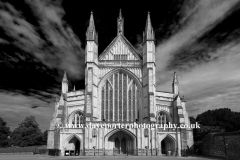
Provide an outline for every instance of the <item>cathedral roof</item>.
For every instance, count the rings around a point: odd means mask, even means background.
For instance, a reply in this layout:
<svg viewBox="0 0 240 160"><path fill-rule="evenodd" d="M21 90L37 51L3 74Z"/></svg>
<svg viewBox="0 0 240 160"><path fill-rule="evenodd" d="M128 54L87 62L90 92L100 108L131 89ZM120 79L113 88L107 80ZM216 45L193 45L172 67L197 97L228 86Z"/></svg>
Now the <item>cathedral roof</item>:
<svg viewBox="0 0 240 160"><path fill-rule="evenodd" d="M126 37L121 34L118 35L118 36L114 38L112 42L108 45L106 49L100 54L99 59L102 60L106 53L107 54L111 49L118 41L120 39L127 45L129 49L139 60L143 58L142 57L136 50L132 45L126 38Z"/></svg>

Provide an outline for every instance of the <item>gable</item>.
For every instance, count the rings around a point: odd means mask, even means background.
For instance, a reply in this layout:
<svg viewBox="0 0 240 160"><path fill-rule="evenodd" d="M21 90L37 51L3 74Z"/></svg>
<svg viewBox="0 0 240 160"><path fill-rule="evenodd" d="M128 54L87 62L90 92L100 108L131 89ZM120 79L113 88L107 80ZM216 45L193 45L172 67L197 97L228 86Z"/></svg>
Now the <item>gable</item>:
<svg viewBox="0 0 240 160"><path fill-rule="evenodd" d="M124 36L120 35L114 39L110 44L103 52L100 56L99 59L100 60L141 60L140 56L136 51L132 45L127 40Z"/></svg>

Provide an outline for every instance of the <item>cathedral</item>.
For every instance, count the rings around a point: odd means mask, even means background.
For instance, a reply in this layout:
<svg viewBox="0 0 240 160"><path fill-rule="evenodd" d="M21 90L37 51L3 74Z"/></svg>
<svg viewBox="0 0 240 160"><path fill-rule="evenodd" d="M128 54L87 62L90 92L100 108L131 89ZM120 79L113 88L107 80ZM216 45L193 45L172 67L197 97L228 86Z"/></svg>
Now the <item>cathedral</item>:
<svg viewBox="0 0 240 160"><path fill-rule="evenodd" d="M165 92L156 90L156 86L155 39L154 31L151 23L150 14L148 13L143 37L142 48L142 53L137 52L136 50L124 35L124 19L120 11L117 21L117 35L103 52L99 56L98 51L98 36L94 22L93 14L91 12L89 26L86 33L85 64L85 89L77 90L68 90L68 81L66 71L63 77L61 95L55 99L55 108L48 132L48 137L47 146L49 154L54 150L58 150L60 155L64 156L75 155L149 155L153 155L157 156L166 155L182 156L182 151L193 147L193 132L191 128L158 128L154 129L141 127L118 127L114 128L108 127L103 128L85 127L66 127L69 126L86 125L95 123L118 124L165 124L190 125L188 114L185 105L186 101L179 94L179 84L176 73L173 73L172 92Z"/></svg>

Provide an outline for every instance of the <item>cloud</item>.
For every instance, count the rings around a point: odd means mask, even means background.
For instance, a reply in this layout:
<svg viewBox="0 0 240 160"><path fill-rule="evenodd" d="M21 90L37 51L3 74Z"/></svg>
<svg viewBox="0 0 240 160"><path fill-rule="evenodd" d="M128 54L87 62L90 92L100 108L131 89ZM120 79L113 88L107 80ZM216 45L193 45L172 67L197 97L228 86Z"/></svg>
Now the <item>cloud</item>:
<svg viewBox="0 0 240 160"><path fill-rule="evenodd" d="M26 2L29 6L34 17L37 21L38 25L34 25L25 18L20 11L16 10L11 4L7 3L0 2L0 27L2 27L8 37L13 41L12 43L19 48L27 53L32 55L35 59L51 69L57 69L61 74L63 70L66 70L69 76L75 79L82 79L84 74L84 51L81 46L81 42L74 33L70 26L62 19L65 13L59 2L57 3L46 1L30 0ZM0 40L6 43L6 40Z"/></svg>
<svg viewBox="0 0 240 160"><path fill-rule="evenodd" d="M53 100L50 104L46 102L42 101L37 98L30 96L26 96L19 94L18 94L11 92L0 92L0 115L7 123L7 124L11 129L12 130L18 126L25 118L25 117L30 115L35 116L37 121L40 125L40 127L43 131L49 128L49 124L54 108L54 102ZM38 106L37 108L33 109L31 107L34 106ZM53 106L51 107L48 106Z"/></svg>
<svg viewBox="0 0 240 160"><path fill-rule="evenodd" d="M157 72L165 71L168 64L175 52L180 48L185 45L189 45L197 40L197 38L214 27L218 22L224 18L227 11L237 3L237 0L223 1L225 0L214 0L210 1L206 0L201 0L199 1L188 1L183 7L181 11L183 15L182 22L181 22L184 26L175 34L156 47L156 63L158 64L157 68Z"/></svg>
<svg viewBox="0 0 240 160"><path fill-rule="evenodd" d="M188 109L194 108L198 108L198 112L193 113L195 114L201 112L204 110L227 107L235 111L240 111L239 107L240 99L238 98L240 93L240 62L239 64L240 58L240 43L234 44L231 43L218 49L213 55L218 57L218 59L209 63L202 64L193 68L187 72L180 72L180 83L181 91L187 96L189 101L188 104Z"/></svg>
<svg viewBox="0 0 240 160"><path fill-rule="evenodd" d="M240 89L239 84L234 87L227 88L221 90L217 90L220 92L218 93L216 93L199 97L188 101L188 110L190 114L190 116L194 116L207 110L211 110L221 108L229 108L233 111L235 111L239 112L239 105L240 101L239 99L240 93Z"/></svg>
<svg viewBox="0 0 240 160"><path fill-rule="evenodd" d="M0 38L0 44L9 44L7 43L9 42L4 39Z"/></svg>
<svg viewBox="0 0 240 160"><path fill-rule="evenodd" d="M225 19L229 18L229 15L235 6L237 1L207 1L203 0L193 3L186 3L182 11L184 15L182 22L184 26L174 35L157 46L157 56L156 60L157 66L157 75L159 75L157 82L157 90L169 90L172 80L173 71L177 71L180 83L180 94L185 96L187 100L187 109L191 115L195 116L209 109L223 108L227 107L235 111L240 111L239 107L240 99L239 101L240 71L240 52L239 37L233 38L223 41L221 36L228 33L230 31L216 31L217 26L221 24ZM211 31L215 31L214 36L210 35ZM236 32L231 32L230 36L236 34ZM235 27L234 31L238 31L239 29ZM218 40L220 36L221 41Z"/></svg>
<svg viewBox="0 0 240 160"><path fill-rule="evenodd" d="M68 76L73 80L78 80L83 79L84 71L84 51L81 42L75 34L70 25L69 25L62 19L65 14L60 1L27 0L23 3L28 7L23 11L19 10L11 4L6 2L0 2L0 27L3 32L3 37L0 38L0 44L5 48L1 51L1 55L0 65L8 69L7 71L3 69L5 74L7 77L0 86L2 90L0 90L0 116L6 120L9 126L13 129L27 116L31 115L35 116L42 129L48 129L50 120L52 116L54 107L54 98L59 91L60 86L56 84L58 80L58 76L54 77L55 72L62 74L64 70L67 71ZM8 72L9 68L13 69L9 75ZM17 82L11 80L14 78L18 78ZM24 15L26 11L32 15Z"/></svg>

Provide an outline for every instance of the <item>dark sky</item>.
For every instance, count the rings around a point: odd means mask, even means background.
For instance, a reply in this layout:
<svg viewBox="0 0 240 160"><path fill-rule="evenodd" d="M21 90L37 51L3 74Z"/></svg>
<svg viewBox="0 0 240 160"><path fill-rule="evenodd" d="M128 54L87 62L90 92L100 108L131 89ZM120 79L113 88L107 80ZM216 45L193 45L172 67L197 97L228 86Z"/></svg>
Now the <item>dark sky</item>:
<svg viewBox="0 0 240 160"><path fill-rule="evenodd" d="M77 89L84 89L84 59L85 37L91 11L93 11L96 29L99 35L99 55L117 35L117 19L120 7L124 20L124 36L141 52L142 35L144 30L148 11L151 15L152 24L156 34L156 59L157 69L156 74L157 90L166 91L171 91L172 72L177 71L180 83L180 94L185 96L187 100L187 109L190 115L194 116L206 110L227 107L235 111L239 111L240 81L240 49L239 45L240 33L240 23L236 23L240 16L240 10L239 1L235 0L224 1L220 0L198 0L171 0L138 2L128 1L91 1L67 0L63 1L39 0L0 1L0 70L1 74L0 83L0 117L4 118L13 130L26 116L31 115L35 116L43 130L47 129L53 112L55 97L60 94L63 72L66 71L70 82L70 91L75 84Z"/></svg>

